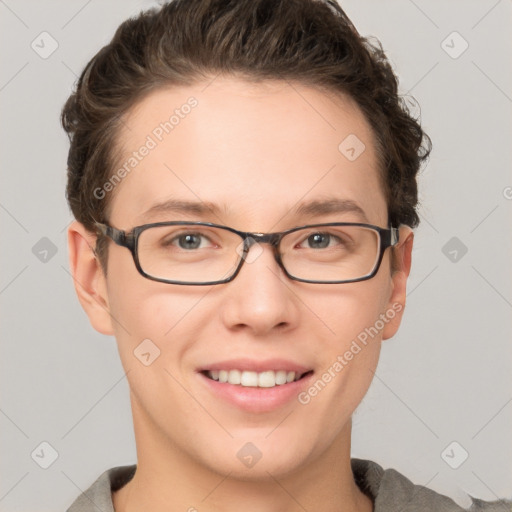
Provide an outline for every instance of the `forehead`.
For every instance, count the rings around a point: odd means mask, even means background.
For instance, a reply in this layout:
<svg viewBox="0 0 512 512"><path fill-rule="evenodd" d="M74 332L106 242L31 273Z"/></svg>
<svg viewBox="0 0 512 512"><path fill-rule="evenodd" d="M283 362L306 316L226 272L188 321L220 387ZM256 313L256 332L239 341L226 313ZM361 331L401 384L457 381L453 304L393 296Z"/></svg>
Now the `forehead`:
<svg viewBox="0 0 512 512"><path fill-rule="evenodd" d="M306 203L338 200L358 206L369 222L380 224L386 221L386 206L379 175L373 135L366 120L355 103L345 96L329 94L317 89L285 81L252 83L234 78L218 77L212 81L154 91L137 104L125 117L117 139L118 159L114 173L123 175L115 184L109 210L110 222L125 229L138 223L172 219L179 212L160 208L156 205L180 202L193 202L211 206L202 212L194 211L199 221L209 214L214 222L223 222L242 229L263 230L282 222L294 224L294 215L316 210L301 207ZM342 215L355 217L357 208L348 208Z"/></svg>

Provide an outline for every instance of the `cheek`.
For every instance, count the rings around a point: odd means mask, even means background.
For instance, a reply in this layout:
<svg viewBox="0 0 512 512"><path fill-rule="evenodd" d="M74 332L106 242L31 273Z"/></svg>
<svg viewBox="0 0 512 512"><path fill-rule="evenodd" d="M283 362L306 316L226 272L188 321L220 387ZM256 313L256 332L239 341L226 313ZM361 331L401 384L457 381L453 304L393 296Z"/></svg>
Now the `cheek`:
<svg viewBox="0 0 512 512"><path fill-rule="evenodd" d="M203 409L198 401L192 400L190 391L193 387L194 347L198 340L204 339L207 326L211 325L216 309L209 307L204 297L208 292L208 288L194 289L154 283L141 277L141 280L133 281L137 286L129 286L126 282L122 293L116 294L112 304L113 313L122 323L124 327L116 326L116 337L121 361L129 383L134 423L137 434L146 439L155 439L155 443L167 444L169 439L183 447L189 447L191 439L197 439L200 448L187 449L200 454L207 451L212 442L211 435L215 440L225 434ZM216 348L206 343L202 355L207 359L216 353L207 354Z"/></svg>
<svg viewBox="0 0 512 512"><path fill-rule="evenodd" d="M392 320L391 315L386 317L387 299L391 290L386 284L386 275L381 279L370 280L352 284L336 291L331 295L324 295L324 299L316 301L316 306L321 313L321 318L326 328L322 330L327 333L321 338L316 340L316 350L320 368L312 387L306 391L302 403L317 402L317 407L339 412L338 420L345 416L343 411L351 413L362 399L370 385L379 358L383 328Z"/></svg>
<svg viewBox="0 0 512 512"><path fill-rule="evenodd" d="M343 306L336 310L332 307L329 311L329 327L334 333L324 338L323 343L318 343L318 351L320 366L315 383L315 387L324 394L327 402L333 400L351 409L350 401L355 407L363 397L370 383L379 358L382 334L382 326L379 320L382 310L379 304L372 302L365 304L356 299L352 301L344 301ZM324 388L330 388L330 392L323 393Z"/></svg>
<svg viewBox="0 0 512 512"><path fill-rule="evenodd" d="M119 247L114 247L109 256L109 264L107 276L107 287L109 308L114 324L116 338L125 340L130 337L134 343L140 338L154 338L160 341L173 330L173 327L193 309L198 293L186 287L161 283L147 279L139 273L129 252Z"/></svg>
<svg viewBox="0 0 512 512"><path fill-rule="evenodd" d="M315 339L318 370L307 388L297 397L302 429L294 435L291 431L290 436L297 435L298 441L305 442L299 437L305 433L323 433L315 439L315 453L323 453L325 449L333 444L350 420L352 415L364 397L371 383L379 358L381 343L381 331L373 329L385 305L382 283L380 287L369 281L353 284L325 294L323 300L315 301L315 308L328 328L322 329L316 319L310 322L310 331L318 333ZM322 336L317 336L320 331L327 333Z"/></svg>
<svg viewBox="0 0 512 512"><path fill-rule="evenodd" d="M380 338L383 329L386 324L381 319L382 314L385 314L392 288L388 274L382 273L382 277L378 275L372 279L350 284L340 285L336 288L322 290L317 296L312 298L313 308L324 327L323 332L327 333L324 339L323 348L329 354L342 352L349 349L352 341L358 340L363 344Z"/></svg>
<svg viewBox="0 0 512 512"><path fill-rule="evenodd" d="M116 264L109 267L107 283L109 307L121 360L126 371L133 369L140 370L142 360L158 360L160 365L165 362L165 367L176 368L186 350L189 340L193 340L199 325L198 316L206 314L201 307L201 299L209 290L205 288L200 290L181 286L155 282L145 278L138 273L132 259L117 256Z"/></svg>
<svg viewBox="0 0 512 512"><path fill-rule="evenodd" d="M184 290L150 281L140 277L143 281L132 287L125 285L122 293L116 293L112 304L112 316L116 318L116 340L121 361L129 382L132 396L142 415L153 418L159 418L163 425L175 420L172 411L191 408L190 396L182 389L189 387L186 378L193 366L188 355L195 341L199 339L201 327L208 323L208 314L201 306L201 295L188 293Z"/></svg>
<svg viewBox="0 0 512 512"><path fill-rule="evenodd" d="M126 359L126 353L139 350L139 346L144 339L152 342L145 342L149 347L152 343L162 351L161 357L171 366L176 366L180 361L190 342L195 339L200 325L204 325L204 312L200 305L201 296L191 296L186 293L177 294L166 289L162 290L147 290L147 285L140 287L134 292L118 296L112 305L112 316L117 319L115 336L118 341L121 357ZM164 349L172 348L172 352ZM153 288L160 288L158 284Z"/></svg>

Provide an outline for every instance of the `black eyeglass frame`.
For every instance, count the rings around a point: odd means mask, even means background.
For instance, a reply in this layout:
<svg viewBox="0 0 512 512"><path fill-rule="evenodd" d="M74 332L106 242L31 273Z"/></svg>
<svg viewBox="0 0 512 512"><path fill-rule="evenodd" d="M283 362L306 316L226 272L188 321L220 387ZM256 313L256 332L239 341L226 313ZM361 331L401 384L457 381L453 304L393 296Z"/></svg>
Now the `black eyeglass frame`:
<svg viewBox="0 0 512 512"><path fill-rule="evenodd" d="M155 281L170 284L199 286L222 284L230 282L238 275L251 247L255 243L268 243L273 247L275 259L288 278L301 282L317 284L342 284L363 281L373 278L380 268L384 253L387 248L395 246L399 240L399 229L391 226L387 229L371 224L347 222L336 222L307 225L292 228L286 231L269 233L256 233L240 231L230 227L207 222L169 221L141 225L133 228L128 232L113 227L104 223L96 222L95 225L101 234L108 237L115 243L130 250L137 270L143 277ZM223 229L238 235L243 241L243 252L234 273L229 277L223 280L203 282L188 282L169 280L152 276L146 273L140 265L138 253L138 240L141 233L149 228L170 225L192 225L212 227ZM349 280L331 281L322 281L301 279L290 274L283 264L278 248L283 237L288 234L302 229L320 227L324 226L357 226L372 229L378 233L380 242L380 248L377 261L372 272L362 277Z"/></svg>

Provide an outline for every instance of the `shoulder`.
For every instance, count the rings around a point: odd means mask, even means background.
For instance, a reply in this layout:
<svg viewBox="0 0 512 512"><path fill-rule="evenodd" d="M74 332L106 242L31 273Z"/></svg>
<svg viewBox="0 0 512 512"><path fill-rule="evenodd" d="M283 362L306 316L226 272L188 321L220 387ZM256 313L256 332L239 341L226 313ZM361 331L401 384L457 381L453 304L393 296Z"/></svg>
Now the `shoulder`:
<svg viewBox="0 0 512 512"><path fill-rule="evenodd" d="M512 511L512 501L504 500L488 502L472 498L472 506L468 509L464 509L447 496L438 493L424 486L415 484L399 472L393 469L384 469L375 462L361 459L352 459L352 468L357 485L374 501L374 512L389 512L397 510L406 510L410 512L425 512L434 510L438 512L493 512L497 511L508 512Z"/></svg>
<svg viewBox="0 0 512 512"><path fill-rule="evenodd" d="M109 469L102 473L86 491L79 495L66 512L97 512L98 509L104 512L114 512L112 497L112 492L117 490L122 487L133 478L136 469L136 465L130 465L126 466L120 466Z"/></svg>

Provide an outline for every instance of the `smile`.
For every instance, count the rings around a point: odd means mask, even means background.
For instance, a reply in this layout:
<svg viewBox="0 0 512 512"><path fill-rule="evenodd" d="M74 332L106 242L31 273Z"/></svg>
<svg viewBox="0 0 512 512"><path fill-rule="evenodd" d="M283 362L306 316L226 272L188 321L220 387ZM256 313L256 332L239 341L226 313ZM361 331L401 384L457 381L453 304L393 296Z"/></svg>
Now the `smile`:
<svg viewBox="0 0 512 512"><path fill-rule="evenodd" d="M207 377L220 383L225 383L247 387L251 387L270 388L287 384L301 379L307 374L312 372L305 372L301 373L293 371L279 370L269 370L261 372L251 371L244 371L236 369L224 369L220 370L211 370L203 372Z"/></svg>

